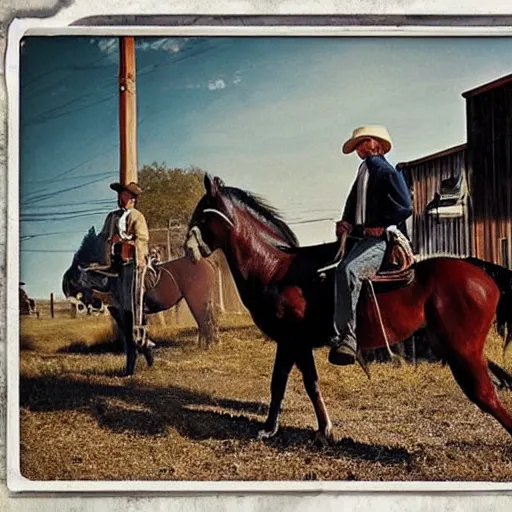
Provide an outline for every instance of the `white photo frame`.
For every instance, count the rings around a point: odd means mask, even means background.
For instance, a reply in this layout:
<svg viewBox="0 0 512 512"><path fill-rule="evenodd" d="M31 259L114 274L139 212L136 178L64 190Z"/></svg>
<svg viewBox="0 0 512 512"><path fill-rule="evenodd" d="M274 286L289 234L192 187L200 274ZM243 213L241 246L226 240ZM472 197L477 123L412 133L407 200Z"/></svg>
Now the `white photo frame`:
<svg viewBox="0 0 512 512"><path fill-rule="evenodd" d="M512 492L512 482L360 482L304 481L262 482L234 481L31 481L22 476L20 470L19 357L19 331L18 310L15 300L19 279L19 185L20 165L18 148L19 132L19 49L22 38L30 36L82 35L95 36L218 36L227 35L240 37L263 36L394 37L512 37L512 27L505 26L485 27L454 26L450 27L415 26L196 26L165 27L161 26L71 26L50 20L14 20L9 30L6 70L9 108L8 157L8 192L7 245L8 249L7 268L8 298L7 351L8 414L7 431L7 481L9 490L13 492L121 493L132 492L161 492L177 494L189 493L200 494L223 493L303 493L308 494L342 492L346 493L425 492Z"/></svg>

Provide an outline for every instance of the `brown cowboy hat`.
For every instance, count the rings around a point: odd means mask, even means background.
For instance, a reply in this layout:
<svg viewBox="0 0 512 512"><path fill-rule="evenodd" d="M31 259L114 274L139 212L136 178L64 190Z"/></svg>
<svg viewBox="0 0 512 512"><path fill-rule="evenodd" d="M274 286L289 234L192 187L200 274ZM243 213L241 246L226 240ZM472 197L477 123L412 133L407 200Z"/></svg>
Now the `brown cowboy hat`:
<svg viewBox="0 0 512 512"><path fill-rule="evenodd" d="M371 138L379 141L382 145L385 153L389 152L392 146L391 138L388 131L384 126L376 125L370 125L366 126L363 126L354 130L351 138L350 138L342 145L342 151L344 154L348 154L354 151L360 142L365 139Z"/></svg>
<svg viewBox="0 0 512 512"><path fill-rule="evenodd" d="M129 192L134 196L136 197L143 193L142 189L135 182L131 182L128 184L124 185L118 182L117 182L110 184L110 188L115 191L119 193L125 190Z"/></svg>

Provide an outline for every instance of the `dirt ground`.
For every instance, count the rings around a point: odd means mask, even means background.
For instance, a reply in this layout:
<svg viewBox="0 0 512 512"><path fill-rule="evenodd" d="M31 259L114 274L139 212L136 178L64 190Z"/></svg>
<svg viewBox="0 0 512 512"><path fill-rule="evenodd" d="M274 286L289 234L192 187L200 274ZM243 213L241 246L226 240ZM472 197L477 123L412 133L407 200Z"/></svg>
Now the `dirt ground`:
<svg viewBox="0 0 512 512"><path fill-rule="evenodd" d="M140 357L135 377L121 378L125 356L111 352L111 325L108 317L70 319L63 316L55 318L23 318L21 322L20 361L21 466L23 477L41 480L309 480L430 481L435 480L512 481L512 443L509 435L496 421L473 406L456 385L448 368L431 362L397 368L387 364L371 364L371 383L358 367L338 368L328 364L326 349L316 351L321 387L339 440L329 448L317 448L312 441L316 426L313 410L296 369L291 375L277 437L263 442L255 439L267 412L270 379L275 348L244 316L222 318L221 343L207 351L198 351L194 327L152 327L152 335L159 347L154 368L148 368ZM501 340L493 334L489 341L488 354L499 364L511 369L501 354ZM507 408L512 411L512 392L499 392Z"/></svg>

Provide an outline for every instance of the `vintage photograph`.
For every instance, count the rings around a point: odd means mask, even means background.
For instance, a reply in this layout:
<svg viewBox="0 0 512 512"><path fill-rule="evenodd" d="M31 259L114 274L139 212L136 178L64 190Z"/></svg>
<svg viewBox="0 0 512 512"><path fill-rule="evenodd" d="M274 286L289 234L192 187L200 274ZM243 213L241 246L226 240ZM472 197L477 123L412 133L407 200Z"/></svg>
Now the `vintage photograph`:
<svg viewBox="0 0 512 512"><path fill-rule="evenodd" d="M512 474L512 180L512 37L101 36L28 36L21 39L19 70L19 458L21 476L31 481L132 481L511 482Z"/></svg>

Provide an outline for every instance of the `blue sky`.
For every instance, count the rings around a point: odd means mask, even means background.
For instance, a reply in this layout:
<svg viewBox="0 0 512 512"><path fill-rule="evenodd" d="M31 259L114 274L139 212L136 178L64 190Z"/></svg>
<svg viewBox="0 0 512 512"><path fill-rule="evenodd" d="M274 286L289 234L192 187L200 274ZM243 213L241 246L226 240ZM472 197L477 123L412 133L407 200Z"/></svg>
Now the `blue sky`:
<svg viewBox="0 0 512 512"><path fill-rule="evenodd" d="M365 124L386 124L396 145L388 156L392 163L414 159L465 142L465 103L460 93L512 72L512 38L248 38L140 38L136 40L139 167L157 160L171 167L197 166L224 179L225 183L258 193L283 212L303 245L333 240L333 222L317 220L338 218L358 164L356 155L342 156L339 148L355 127ZM118 43L116 38L50 37L27 39L23 42L20 73L21 131L20 136L21 276L31 297L48 297L51 292L61 296L60 281L86 231L93 225L100 230L106 213L115 207L115 195L107 186L118 178Z"/></svg>

